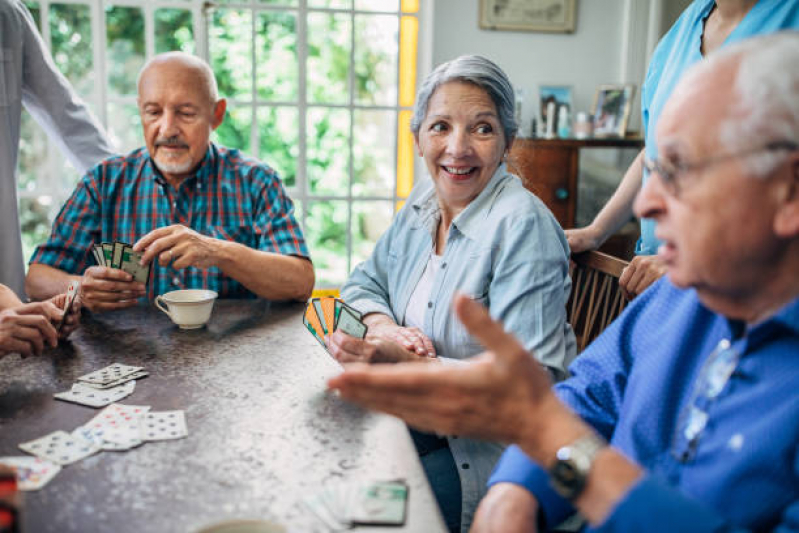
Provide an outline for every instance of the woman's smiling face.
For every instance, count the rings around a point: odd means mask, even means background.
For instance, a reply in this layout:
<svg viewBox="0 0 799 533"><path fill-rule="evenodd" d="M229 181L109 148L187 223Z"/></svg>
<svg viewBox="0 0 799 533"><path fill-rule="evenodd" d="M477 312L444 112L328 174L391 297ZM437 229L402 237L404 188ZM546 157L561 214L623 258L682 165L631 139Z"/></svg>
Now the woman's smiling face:
<svg viewBox="0 0 799 533"><path fill-rule="evenodd" d="M496 107L488 93L483 89L473 84L464 82L449 82L438 87L428 101L427 112L416 137L416 143L419 155L423 157L436 188L439 200L445 208L461 210L480 194L499 166L506 148L506 142Z"/></svg>

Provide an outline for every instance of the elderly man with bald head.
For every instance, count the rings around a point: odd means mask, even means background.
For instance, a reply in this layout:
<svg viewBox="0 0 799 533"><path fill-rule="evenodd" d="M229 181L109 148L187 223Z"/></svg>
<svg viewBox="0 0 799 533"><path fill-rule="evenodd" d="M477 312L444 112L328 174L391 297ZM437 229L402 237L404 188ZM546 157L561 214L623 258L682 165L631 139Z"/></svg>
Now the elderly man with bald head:
<svg viewBox="0 0 799 533"><path fill-rule="evenodd" d="M351 367L329 384L354 402L399 416L416 428L514 443L500 459L473 522L472 532L527 532L554 527L576 509L588 520L588 530L631 532L797 531L799 522L799 202L799 33L792 32L751 39L718 52L688 72L666 105L657 128L658 160L645 162L653 174L636 199L637 215L655 218L667 275L639 297L570 367L572 377L552 387L547 373L480 305L462 296L454 300L457 314L488 351L462 366L398 364L390 367Z"/></svg>
<svg viewBox="0 0 799 533"><path fill-rule="evenodd" d="M48 242L38 247L32 259L25 285L30 296L41 300L63 291L71 279L82 279L82 305L97 312L127 307L174 289L205 288L217 291L222 298L260 297L277 300L306 299L312 290L315 278L303 234L294 216L293 205L275 171L263 163L211 142L210 135L225 119L226 101L219 97L213 72L204 61L184 53L174 52L156 56L143 67L138 80L138 104L146 146L121 157L108 158L86 174L58 215ZM116 241L134 243L134 250L143 252L142 263L152 263L152 273L147 287L122 270L94 265L91 250L95 243Z"/></svg>

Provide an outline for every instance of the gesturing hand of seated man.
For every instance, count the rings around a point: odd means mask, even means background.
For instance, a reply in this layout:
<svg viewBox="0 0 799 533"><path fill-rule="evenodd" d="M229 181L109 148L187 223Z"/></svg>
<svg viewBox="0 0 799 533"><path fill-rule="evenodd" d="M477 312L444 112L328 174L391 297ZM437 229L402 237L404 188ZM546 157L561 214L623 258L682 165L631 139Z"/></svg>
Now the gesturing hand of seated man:
<svg viewBox="0 0 799 533"><path fill-rule="evenodd" d="M137 304L137 299L145 295L145 284L133 281L132 275L120 269L97 266L89 267L84 273L81 287L80 300L83 306L93 311L104 311L124 308L133 306Z"/></svg>
<svg viewBox="0 0 799 533"><path fill-rule="evenodd" d="M419 355L415 352L407 349L392 340L385 338L373 338L359 339L346 334L342 330L338 330L325 339L330 353L336 360L343 364L356 362L371 363L393 363L411 361L428 361L433 360L424 355Z"/></svg>
<svg viewBox="0 0 799 533"><path fill-rule="evenodd" d="M415 327L403 327L398 325L389 317L385 315L377 313L369 314L364 317L364 323L368 326L367 339L383 339L395 342L403 347L407 350L413 351L420 356L435 357L436 353L433 343L421 330Z"/></svg>
<svg viewBox="0 0 799 533"><path fill-rule="evenodd" d="M61 320L62 312L52 301L46 301L19 305L3 310L0 314L0 358L10 353L19 353L24 357L41 354L46 345L54 348L58 343L58 333L54 324Z"/></svg>
<svg viewBox="0 0 799 533"><path fill-rule="evenodd" d="M134 245L133 250L139 252L143 250L142 263L146 264L156 259L163 266L171 265L178 270L191 266L199 268L206 268L218 265L218 258L222 242L216 238L205 236L183 225L172 225L154 230L144 236Z"/></svg>

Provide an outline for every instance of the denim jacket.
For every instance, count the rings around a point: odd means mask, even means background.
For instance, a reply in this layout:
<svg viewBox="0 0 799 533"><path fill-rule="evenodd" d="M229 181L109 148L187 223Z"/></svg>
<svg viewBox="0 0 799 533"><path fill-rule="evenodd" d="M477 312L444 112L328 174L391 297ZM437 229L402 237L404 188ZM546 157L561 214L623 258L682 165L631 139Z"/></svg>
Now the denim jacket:
<svg viewBox="0 0 799 533"><path fill-rule="evenodd" d="M464 360L483 351L477 340L470 336L451 310L451 302L456 292L466 293L489 308L492 318L502 321L507 331L512 332L557 379L565 378L568 365L577 352L574 335L566 319L566 305L571 285L568 270L569 249L563 232L553 215L537 197L524 188L519 178L509 173L503 163L476 199L452 220L439 273L434 280L422 331L434 342L438 356ZM356 267L342 290L342 298L363 313L383 313L403 326L408 303L430 257L440 216L439 206L432 181L426 180L417 185L388 230L379 240L370 258ZM484 494L487 480L504 447L500 444L453 437L448 441L459 472L462 489L462 529L467 532L477 504Z"/></svg>

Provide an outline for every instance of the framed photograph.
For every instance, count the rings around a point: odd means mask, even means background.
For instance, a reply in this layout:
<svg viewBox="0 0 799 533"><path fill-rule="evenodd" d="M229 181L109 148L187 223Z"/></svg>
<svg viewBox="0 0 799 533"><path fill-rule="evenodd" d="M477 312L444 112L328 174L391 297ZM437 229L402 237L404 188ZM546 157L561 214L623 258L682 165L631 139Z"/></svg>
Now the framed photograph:
<svg viewBox="0 0 799 533"><path fill-rule="evenodd" d="M597 89L592 110L593 120L593 137L625 137L626 129L631 110L632 103L635 91L635 85L630 84L622 85L601 85Z"/></svg>
<svg viewBox="0 0 799 533"><path fill-rule="evenodd" d="M546 126L548 119L547 111L550 103L555 103L555 113L553 119L556 121L561 108L564 107L568 109L570 114L572 109L572 87L559 85L539 85L540 111L540 115L542 125Z"/></svg>
<svg viewBox="0 0 799 533"><path fill-rule="evenodd" d="M576 0L480 0L479 26L483 29L495 30L569 33L575 31L576 7Z"/></svg>

